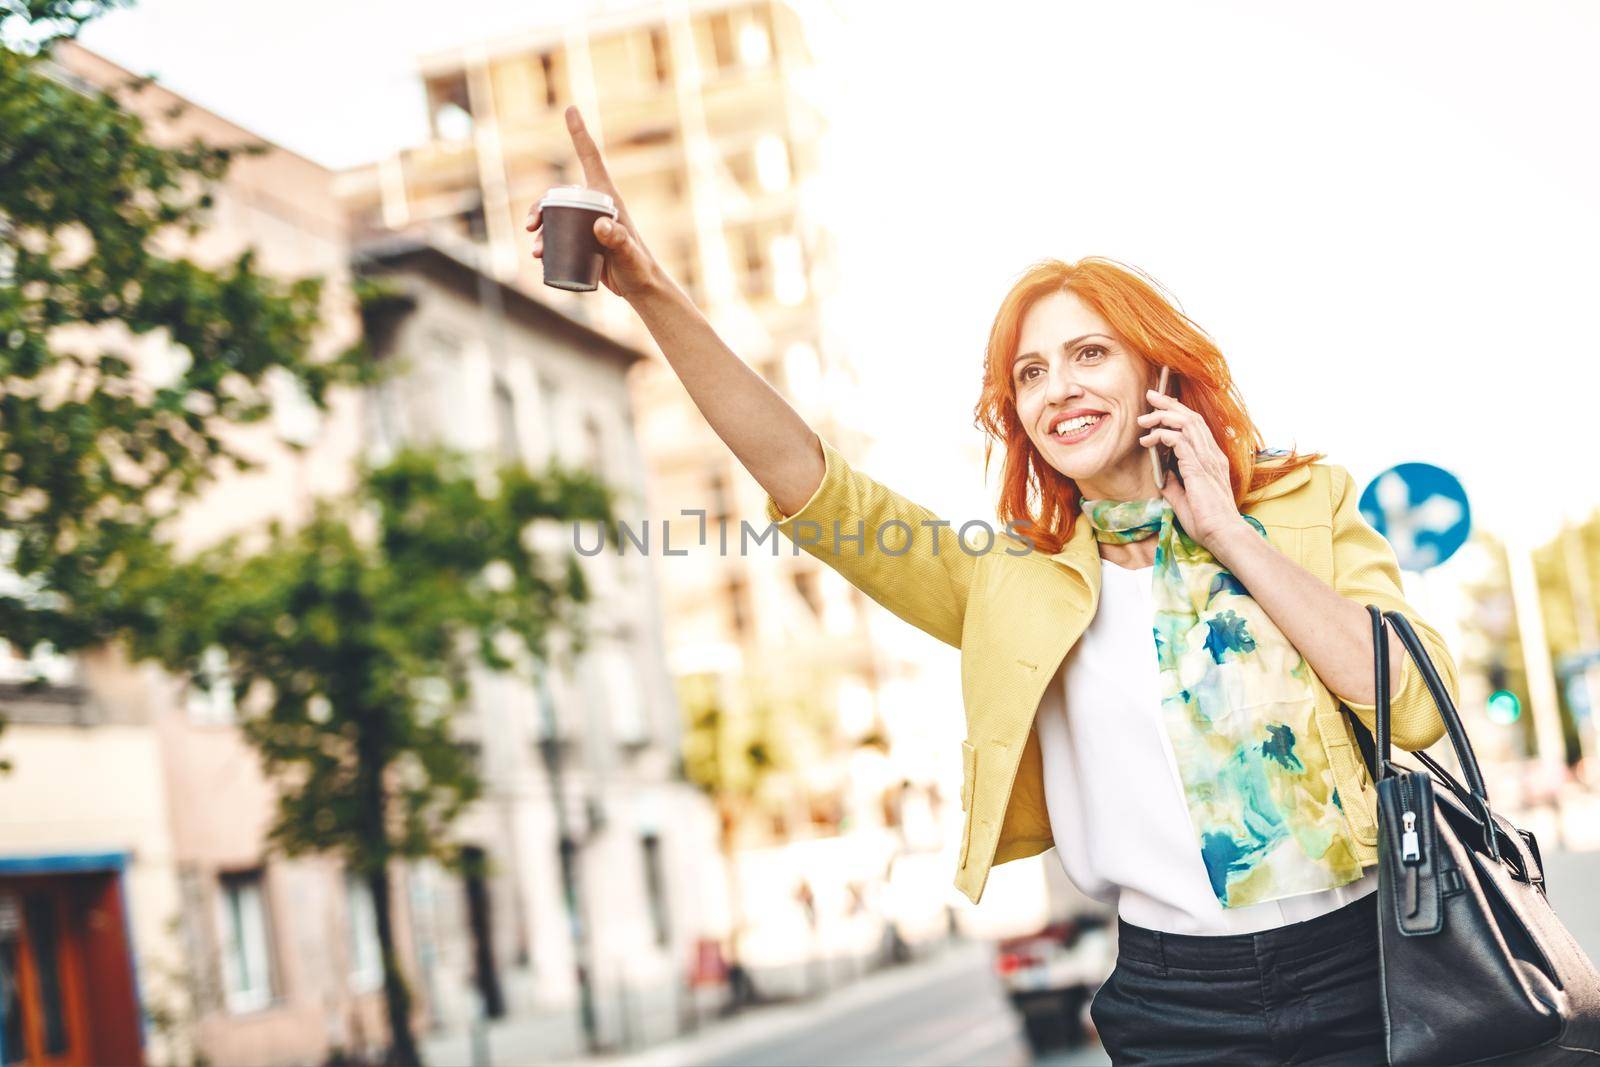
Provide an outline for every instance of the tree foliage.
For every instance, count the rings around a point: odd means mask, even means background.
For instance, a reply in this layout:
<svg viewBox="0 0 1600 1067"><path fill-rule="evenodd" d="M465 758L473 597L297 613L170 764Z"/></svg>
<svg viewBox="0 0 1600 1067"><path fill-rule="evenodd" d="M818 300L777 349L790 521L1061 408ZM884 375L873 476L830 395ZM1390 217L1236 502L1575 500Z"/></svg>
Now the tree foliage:
<svg viewBox="0 0 1600 1067"><path fill-rule="evenodd" d="M263 533L242 533L166 570L144 572L143 601L159 605L166 625L130 635L134 656L155 659L205 685L226 685L241 714L241 726L276 785L277 809L268 840L288 855L332 851L366 882L374 900L394 1063L420 1062L410 1023L410 994L396 956L389 868L395 860L434 857L453 865L462 858L450 833L452 823L481 793L473 750L463 744L455 709L468 697L474 668L526 671L549 658L558 631L574 652L583 649L581 610L588 594L576 552L540 549L541 529L562 540L566 523L588 519L611 523L611 493L590 475L551 467L538 475L512 465L485 479L466 456L412 449L377 469L365 469L353 494L316 503L310 521L292 529L276 523ZM208 653L223 652L221 678L209 672Z"/></svg>
<svg viewBox="0 0 1600 1067"><path fill-rule="evenodd" d="M362 872L400 857L455 857L446 844L448 824L479 792L471 760L454 733L451 710L468 697L473 667L522 672L548 660L555 631L570 636L581 650L581 606L588 595L576 554L538 550L533 531L544 527L558 538L562 524L585 519L610 520L609 491L587 474L551 468L540 474L509 466L487 481L475 475L468 459L442 452L406 451L381 468L364 471L356 493L317 504L309 522L294 530L274 523L263 537L240 534L175 567L158 591L168 625L140 637L133 648L207 683L206 651L225 650L228 680L245 732L282 788L271 838L287 852L338 851ZM393 802L387 821L375 826L362 808L364 789L383 784Z"/></svg>
<svg viewBox="0 0 1600 1067"><path fill-rule="evenodd" d="M123 631L155 628L161 621L131 597L123 578L155 554L158 528L220 472L252 465L227 442L226 428L258 422L270 415L272 377L285 374L320 408L331 385L364 379L370 365L356 349L325 360L313 352L324 288L320 279L281 280L261 272L249 251L214 269L181 253L206 223L214 189L244 146L160 145L122 97L141 91L142 81L108 91L89 91L62 78L49 62L50 42L114 3L2 0L0 28L9 47L0 48L0 365L0 570L11 573L0 593L0 637L26 653L45 642L64 652L95 645ZM138 342L154 335L166 357L165 377L136 359Z"/></svg>

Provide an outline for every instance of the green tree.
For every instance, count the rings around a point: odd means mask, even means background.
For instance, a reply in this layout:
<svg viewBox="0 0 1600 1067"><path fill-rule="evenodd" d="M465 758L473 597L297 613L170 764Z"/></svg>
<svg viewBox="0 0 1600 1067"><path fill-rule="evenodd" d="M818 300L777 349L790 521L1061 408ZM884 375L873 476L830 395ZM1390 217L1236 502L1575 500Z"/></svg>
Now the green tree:
<svg viewBox="0 0 1600 1067"><path fill-rule="evenodd" d="M303 527L237 535L149 579L140 596L162 602L168 625L133 635L133 652L189 674L200 684L219 684L204 666L209 649L225 651L226 675L247 738L256 746L279 791L270 841L289 855L334 851L368 885L374 903L394 1061L407 1066L421 1062L411 1028L411 997L395 954L389 871L396 860L434 857L453 864L462 858L449 840L450 824L481 792L474 757L454 731L454 711L468 695L472 667L528 672L548 661L555 631L574 636L573 649L582 649L582 609L587 593L577 555L536 549L535 531L585 519L610 522L610 493L589 475L549 468L539 475L513 465L486 479L467 458L437 451L406 451L381 468L363 470L357 491L339 500L320 501Z"/></svg>
<svg viewBox="0 0 1600 1067"><path fill-rule="evenodd" d="M222 470L253 465L225 442L226 429L269 417L271 378L286 373L319 408L337 382L361 380L368 364L355 349L326 360L314 354L323 287L318 279L284 281L262 274L248 252L216 270L174 251L205 225L213 191L236 155L252 146L157 145L123 99L146 82L88 94L52 73L52 45L115 3L80 0L0 0L0 370L0 606L0 638L26 656L43 647L66 653L161 625L160 616L131 595L146 584L123 579L160 558L160 526ZM153 333L165 339L181 372L159 385L135 365L130 342Z"/></svg>

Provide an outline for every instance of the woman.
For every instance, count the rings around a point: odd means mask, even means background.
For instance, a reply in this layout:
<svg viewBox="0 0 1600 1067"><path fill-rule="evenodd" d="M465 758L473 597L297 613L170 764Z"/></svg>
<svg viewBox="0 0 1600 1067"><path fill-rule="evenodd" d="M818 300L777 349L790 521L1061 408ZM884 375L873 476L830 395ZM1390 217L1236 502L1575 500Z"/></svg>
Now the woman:
<svg viewBox="0 0 1600 1067"><path fill-rule="evenodd" d="M903 619L961 650L968 737L962 744L964 829L955 884L976 903L992 866L1056 847L1069 877L1118 909L1119 960L1090 1011L1116 1063L1384 1063L1375 920L1376 797L1341 702L1372 726L1374 686L1368 602L1407 613L1450 689L1455 667L1439 636L1404 602L1394 552L1360 517L1349 472L1311 456L1264 452L1215 346L1136 274L1104 260L1035 265L1007 295L991 331L977 422L1005 448L999 513L1007 533L973 539L853 468L724 344L646 249L575 107L566 118L588 184L617 198L618 220L597 220L606 287L632 304L711 426L768 493L767 512L786 534ZM1425 748L1444 732L1415 665L1392 638L1392 738L1403 749ZM1158 490L1147 450L1169 447L1175 471ZM1164 365L1181 385L1174 397L1153 390Z"/></svg>

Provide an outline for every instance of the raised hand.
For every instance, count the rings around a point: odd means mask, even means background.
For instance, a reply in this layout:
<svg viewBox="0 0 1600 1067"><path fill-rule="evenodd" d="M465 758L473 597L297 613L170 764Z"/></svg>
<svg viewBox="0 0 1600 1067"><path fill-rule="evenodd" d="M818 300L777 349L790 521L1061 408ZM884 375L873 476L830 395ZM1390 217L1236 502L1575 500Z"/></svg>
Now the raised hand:
<svg viewBox="0 0 1600 1067"><path fill-rule="evenodd" d="M585 186L609 194L618 209L617 220L600 217L595 221L595 234L602 247L604 260L601 281L610 291L630 302L662 284L665 275L642 241L621 196L611 179L600 151L588 131L577 106L568 106L565 111L565 120L578 159L583 169ZM543 256L542 215L537 200L529 211L525 229L536 234L532 255L537 259Z"/></svg>

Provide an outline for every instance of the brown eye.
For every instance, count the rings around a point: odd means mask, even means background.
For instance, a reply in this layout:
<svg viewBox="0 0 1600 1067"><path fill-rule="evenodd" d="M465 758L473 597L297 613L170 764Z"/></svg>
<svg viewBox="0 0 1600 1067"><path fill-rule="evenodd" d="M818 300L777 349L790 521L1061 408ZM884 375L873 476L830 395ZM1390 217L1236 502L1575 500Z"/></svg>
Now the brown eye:
<svg viewBox="0 0 1600 1067"><path fill-rule="evenodd" d="M1022 369L1018 374L1017 379L1019 383L1028 382L1030 372L1041 369L1035 363Z"/></svg>
<svg viewBox="0 0 1600 1067"><path fill-rule="evenodd" d="M1080 350L1080 358L1086 357L1088 353L1093 352L1098 353L1097 359L1106 357L1107 351L1104 347L1096 345L1089 345Z"/></svg>

